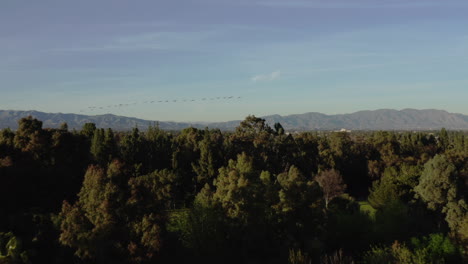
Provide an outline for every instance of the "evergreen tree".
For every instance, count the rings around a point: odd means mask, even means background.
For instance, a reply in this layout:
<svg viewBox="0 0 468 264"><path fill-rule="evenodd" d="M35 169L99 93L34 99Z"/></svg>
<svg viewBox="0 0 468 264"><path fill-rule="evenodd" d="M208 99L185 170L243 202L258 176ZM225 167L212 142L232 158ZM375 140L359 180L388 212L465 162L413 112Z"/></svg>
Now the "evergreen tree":
<svg viewBox="0 0 468 264"><path fill-rule="evenodd" d="M422 200L426 202L429 208L435 210L440 210L449 202L454 200L457 195L457 186L456 182L457 174L456 167L443 155L436 155L435 157L426 163L418 185L414 189L416 193Z"/></svg>

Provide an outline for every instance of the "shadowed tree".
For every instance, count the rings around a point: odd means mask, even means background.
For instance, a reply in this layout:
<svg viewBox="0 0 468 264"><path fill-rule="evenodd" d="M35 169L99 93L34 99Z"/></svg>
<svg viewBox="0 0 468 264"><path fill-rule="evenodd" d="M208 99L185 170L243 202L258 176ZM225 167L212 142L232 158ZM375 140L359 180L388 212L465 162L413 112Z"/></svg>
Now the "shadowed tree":
<svg viewBox="0 0 468 264"><path fill-rule="evenodd" d="M311 205L314 201L312 198L314 197L312 189L310 188L313 184L313 182L308 180L299 170L296 166L291 166L288 172L281 173L277 176L277 180L280 187L279 194L279 202L276 206L280 212L288 213L286 212L294 211L304 206L307 207Z"/></svg>
<svg viewBox="0 0 468 264"><path fill-rule="evenodd" d="M90 151L94 159L98 164L103 165L107 165L111 160L117 156L117 146L112 129L106 129L108 130L100 129L95 129L93 137L91 143Z"/></svg>
<svg viewBox="0 0 468 264"><path fill-rule="evenodd" d="M244 119L236 129L235 133L231 134L230 138L229 138L235 150L234 150L237 155L243 152L247 152L252 155L256 162L262 162L265 157L264 149L267 148L268 144L271 140L274 133L274 130L270 128L264 119L250 115Z"/></svg>
<svg viewBox="0 0 468 264"><path fill-rule="evenodd" d="M370 193L368 197L368 200L372 207L376 209L380 209L392 202L399 200L400 195L396 181L397 176L398 172L395 167L391 167L386 169L383 176L378 180L374 181L370 190Z"/></svg>
<svg viewBox="0 0 468 264"><path fill-rule="evenodd" d="M159 170L164 169L169 169L171 166L171 160L173 151L171 146L172 142L172 136L167 132L162 130L157 126L150 125L148 129L144 135L146 142L145 146L146 158L144 166L145 166L147 171Z"/></svg>
<svg viewBox="0 0 468 264"><path fill-rule="evenodd" d="M120 143L120 150L122 159L129 165L133 167L134 171L133 174L145 174L141 170L143 161L145 160L145 145L146 143L143 137L142 137L138 128L133 128L131 132L125 135L123 139Z"/></svg>
<svg viewBox="0 0 468 264"><path fill-rule="evenodd" d="M113 253L112 239L111 238L117 227L116 217L114 211L109 208L109 202L108 197L113 188L104 170L96 166L90 166L85 176L82 188L79 194L79 199L74 205L70 205L67 201L64 202L60 216L62 220L61 229L60 242L65 245L75 248L75 254L79 257L84 259L88 258L93 259L97 262L104 262L105 258Z"/></svg>
<svg viewBox="0 0 468 264"><path fill-rule="evenodd" d="M256 117L253 115L248 115L240 124L236 129L236 133L238 133L244 135L253 135L257 134L261 132L273 132L273 131L268 125L264 119Z"/></svg>
<svg viewBox="0 0 468 264"><path fill-rule="evenodd" d="M96 125L93 123L85 123L82 128L80 132L83 135L89 139L91 139L93 136L96 129Z"/></svg>
<svg viewBox="0 0 468 264"><path fill-rule="evenodd" d="M15 133L9 128L4 128L6 129L2 129L0 133L0 146L2 146L13 147L14 143Z"/></svg>
<svg viewBox="0 0 468 264"><path fill-rule="evenodd" d="M275 123L274 125L275 133L278 135L283 135L285 134L285 130L284 129L280 123Z"/></svg>
<svg viewBox="0 0 468 264"><path fill-rule="evenodd" d="M193 170L197 173L197 189L199 189L207 183L211 184L213 180L217 174L219 168L223 165L224 161L223 145L224 137L219 129L209 131L211 130L206 129L203 135L203 139L199 142L198 146L200 153L200 157L198 162L193 162L192 165Z"/></svg>
<svg viewBox="0 0 468 264"><path fill-rule="evenodd" d="M439 133L438 136L438 141L437 141L439 148L443 151L444 151L449 148L450 141L448 133L445 128L442 128Z"/></svg>
<svg viewBox="0 0 468 264"><path fill-rule="evenodd" d="M170 195L166 186L160 183L166 181L158 179L158 173L146 176L140 176L127 181L129 174L121 162L113 161L106 171L98 166L93 165L89 167L79 194L79 200L71 206L68 202L64 202L60 216L61 220L61 227L60 242L74 249L77 256L83 259L89 259L96 263L127 263L138 263L150 260L157 255L161 247L161 240L163 216L162 210L165 203L163 199Z"/></svg>
<svg viewBox="0 0 468 264"><path fill-rule="evenodd" d="M165 168L164 170L157 170L149 174L131 178L129 182L131 196L129 202L132 204L139 204L139 206L145 206L148 212L160 208L169 209L174 206L178 198L180 199L181 194L179 192L178 185L180 184L179 180L174 172ZM151 203L147 203L147 201L152 201Z"/></svg>
<svg viewBox="0 0 468 264"><path fill-rule="evenodd" d="M65 122L64 122L60 124L59 130L66 131L64 132L68 131L68 124Z"/></svg>
<svg viewBox="0 0 468 264"><path fill-rule="evenodd" d="M18 121L19 127L15 134L14 140L14 144L16 148L20 149L24 152L28 152L33 155L34 159L40 159L44 160L47 150L47 143L49 143L45 134L42 128L42 122L30 116L23 118Z"/></svg>
<svg viewBox="0 0 468 264"><path fill-rule="evenodd" d="M318 138L317 134L307 133L302 133L293 138L298 148L298 152L296 157L296 166L302 171L307 171L313 173L311 174L316 174L318 169L319 157L318 142L319 138Z"/></svg>
<svg viewBox="0 0 468 264"><path fill-rule="evenodd" d="M173 140L172 150L173 148L172 157L172 169L179 175L187 203L192 202L197 190L197 173L194 171L193 164L200 160L199 142L203 139L203 135L201 131L195 128L188 128L181 131L181 133Z"/></svg>
<svg viewBox="0 0 468 264"><path fill-rule="evenodd" d="M295 166L291 166L289 171L282 173L277 176L277 182L279 190L277 191L278 201L273 207L276 212L277 222L276 229L281 230L278 234L281 240L281 244L285 247L289 248L296 247L301 247L310 242L311 238L317 236L317 233L322 223L323 216L322 213L322 193L318 184L312 180L308 180Z"/></svg>
<svg viewBox="0 0 468 264"><path fill-rule="evenodd" d="M108 156L106 157L104 141L104 129L96 129L92 138L91 143L90 151L93 157L93 159L102 165L106 165Z"/></svg>

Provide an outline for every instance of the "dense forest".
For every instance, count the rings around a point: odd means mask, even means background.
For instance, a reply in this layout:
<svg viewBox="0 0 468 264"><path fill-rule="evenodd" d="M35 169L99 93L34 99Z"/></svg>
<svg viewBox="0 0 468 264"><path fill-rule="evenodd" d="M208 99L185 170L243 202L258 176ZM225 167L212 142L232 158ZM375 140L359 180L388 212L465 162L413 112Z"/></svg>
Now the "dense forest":
<svg viewBox="0 0 468 264"><path fill-rule="evenodd" d="M279 123L271 127L261 118L249 115L234 132L189 128L179 131L163 131L154 123L142 132L137 127L128 133L98 128L92 123L85 124L81 130L70 131L65 123L58 129L43 129L41 121L30 117L20 119L18 130L2 129L0 136L0 263L295 263L468 263L468 133L443 130L433 132L321 132L287 133Z"/></svg>

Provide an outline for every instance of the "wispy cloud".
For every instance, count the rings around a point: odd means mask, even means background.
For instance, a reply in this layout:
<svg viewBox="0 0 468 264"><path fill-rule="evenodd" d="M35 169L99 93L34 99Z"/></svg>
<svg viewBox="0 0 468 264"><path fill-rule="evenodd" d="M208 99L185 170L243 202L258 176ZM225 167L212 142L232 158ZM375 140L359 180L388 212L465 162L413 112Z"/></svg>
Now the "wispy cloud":
<svg viewBox="0 0 468 264"><path fill-rule="evenodd" d="M158 50L162 51L167 50L189 50L202 47L204 42L219 33L213 30L205 30L207 31L175 32L166 31L154 32L149 32L119 36L108 37L93 45L69 47L60 49L56 49L53 51L66 52L90 52L94 51L99 52L109 51L116 52L151 50Z"/></svg>
<svg viewBox="0 0 468 264"><path fill-rule="evenodd" d="M446 6L455 6L462 5L466 6L466 2L462 1L454 1L450 3L446 3L446 1L423 0L417 1L398 0L385 2L364 0L355 0L351 1L347 0L337 0L333 1L327 0L292 0L288 1L282 0L262 0L250 2L257 5L272 7L302 8L319 8L323 9L346 8L394 8L419 8L423 7Z"/></svg>
<svg viewBox="0 0 468 264"><path fill-rule="evenodd" d="M281 71L277 70L279 71L275 71L268 74L262 74L256 75L252 77L251 76L251 81L255 82L264 81L272 81L277 79L281 77Z"/></svg>

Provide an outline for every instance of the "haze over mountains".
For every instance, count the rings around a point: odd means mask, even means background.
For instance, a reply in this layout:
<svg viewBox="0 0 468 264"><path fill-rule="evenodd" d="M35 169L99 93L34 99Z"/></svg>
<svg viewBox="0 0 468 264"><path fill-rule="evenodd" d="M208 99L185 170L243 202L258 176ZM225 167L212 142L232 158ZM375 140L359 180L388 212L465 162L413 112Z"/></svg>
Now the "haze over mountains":
<svg viewBox="0 0 468 264"><path fill-rule="evenodd" d="M408 109L399 110L381 109L370 111L361 111L349 114L328 115L314 112L284 116L278 115L271 115L262 117L271 125L277 122L281 123L286 130L293 131L316 130L335 130L344 128L350 130L437 130L443 127L452 130L468 130L468 115L452 113L442 110L428 109L424 110ZM199 128L219 128L223 130L232 130L239 125L241 120L211 123L197 123L171 122L152 120L146 120L130 117L118 116L110 114L92 116L75 114L49 113L34 111L24 111L0 110L0 128L6 128L17 129L19 119L30 115L42 121L44 128L57 128L65 121L70 129L80 129L85 123L94 122L97 127L106 128L110 127L115 130L129 130L135 127L145 130L151 123L158 122L160 128L167 130L180 130L191 126Z"/></svg>

